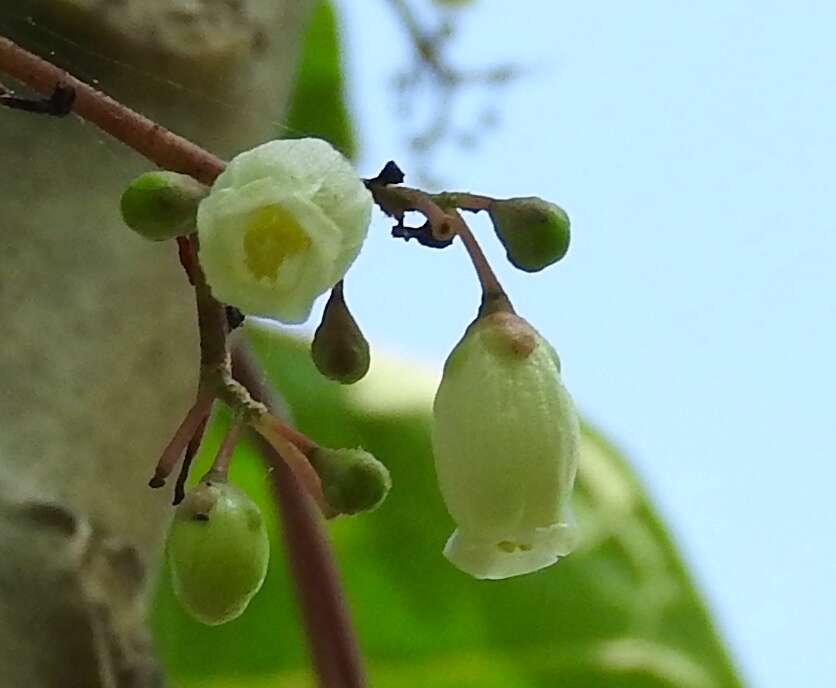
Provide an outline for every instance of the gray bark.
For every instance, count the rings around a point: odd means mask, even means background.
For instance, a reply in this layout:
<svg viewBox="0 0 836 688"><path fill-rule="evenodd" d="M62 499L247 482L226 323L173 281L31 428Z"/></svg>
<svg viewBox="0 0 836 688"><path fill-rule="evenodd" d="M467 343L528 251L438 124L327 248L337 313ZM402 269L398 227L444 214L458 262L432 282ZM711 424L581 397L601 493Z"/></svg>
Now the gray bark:
<svg viewBox="0 0 836 688"><path fill-rule="evenodd" d="M150 168L148 162L74 116L57 119L0 109L0 312L3 318L0 351L0 635L0 675L5 686L154 686L162 682L144 631L144 612L170 513L170 488L153 492L146 485L160 451L189 406L195 390L198 354L192 293L178 264L173 243L151 244L133 235L118 219L118 198L131 177ZM0 31L167 126L223 157L275 136L289 90L295 54L309 3L305 0L0 0Z"/></svg>

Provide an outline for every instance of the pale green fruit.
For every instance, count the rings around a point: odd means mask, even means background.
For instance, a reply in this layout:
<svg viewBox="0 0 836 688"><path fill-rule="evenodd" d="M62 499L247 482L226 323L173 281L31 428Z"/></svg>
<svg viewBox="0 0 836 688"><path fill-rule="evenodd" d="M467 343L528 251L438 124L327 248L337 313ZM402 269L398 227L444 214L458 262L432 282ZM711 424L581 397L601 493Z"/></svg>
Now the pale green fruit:
<svg viewBox="0 0 836 688"><path fill-rule="evenodd" d="M145 238L157 241L162 241L193 232L195 227L198 204L208 193L208 188L186 175L165 171L156 171L143 174L134 179L122 195L120 206L123 219L130 228Z"/></svg>
<svg viewBox="0 0 836 688"><path fill-rule="evenodd" d="M579 428L575 407L560 378L560 364L555 350L525 320L502 311L475 321L447 360L434 404L433 446L440 489L448 509L458 527L447 543L445 554L454 565L477 578L499 579L531 572L549 565L571 551L575 538L570 509L570 500L578 462Z"/></svg>
<svg viewBox="0 0 836 688"><path fill-rule="evenodd" d="M269 542L264 522L258 506L243 492L230 483L208 479L193 488L178 507L168 537L167 552L174 591L186 611L197 620L207 625L218 625L239 617L264 581L269 558Z"/></svg>
<svg viewBox="0 0 836 688"><path fill-rule="evenodd" d="M310 462L319 476L326 501L335 511L345 514L355 514L375 509L382 503L391 487L391 479L387 468L370 453L360 448L353 449L347 448L333 449L318 447L309 456Z"/></svg>

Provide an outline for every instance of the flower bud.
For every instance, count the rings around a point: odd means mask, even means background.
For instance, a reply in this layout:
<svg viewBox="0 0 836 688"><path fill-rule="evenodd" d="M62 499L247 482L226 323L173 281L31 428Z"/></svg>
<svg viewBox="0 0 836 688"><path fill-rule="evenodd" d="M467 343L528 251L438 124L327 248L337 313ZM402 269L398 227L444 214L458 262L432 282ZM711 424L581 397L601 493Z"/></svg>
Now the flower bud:
<svg viewBox="0 0 836 688"><path fill-rule="evenodd" d="M477 578L498 579L528 573L552 564L571 550L574 540L570 501L578 460L579 426L573 402L560 381L560 362L554 349L526 321L508 312L499 312L476 320L449 356L434 403L433 447L440 490L457 527L443 552L455 566Z"/></svg>
<svg viewBox="0 0 836 688"><path fill-rule="evenodd" d="M537 272L561 259L568 251L570 240L570 220L563 209L538 197L524 197L493 201L488 210L497 235L505 247L508 259L516 268L529 272Z"/></svg>
<svg viewBox="0 0 836 688"><path fill-rule="evenodd" d="M319 447L309 455L309 460L320 478L324 495L330 506L339 513L354 514L375 509L381 504L391 487L391 479L387 468L371 454L361 449L331 449Z"/></svg>
<svg viewBox="0 0 836 688"><path fill-rule="evenodd" d="M198 621L210 625L218 625L239 617L264 582L269 558L269 542L264 522L258 507L246 494L236 487L223 481L206 479L190 490L176 511L167 542L167 551L174 592L187 612Z"/></svg>
<svg viewBox="0 0 836 688"><path fill-rule="evenodd" d="M300 323L307 319L315 299L340 281L358 254L368 229L372 204L372 196L348 161L327 142L311 138L272 141L236 156L219 176L198 209L199 258L213 295L221 302L235 306L246 314L274 318L287 323Z"/></svg>
<svg viewBox="0 0 836 688"><path fill-rule="evenodd" d="M165 171L156 171L143 174L133 180L123 194L121 200L121 211L124 222L132 229L145 238L156 241L168 240L194 231L198 204L208 194L208 188L186 175Z"/></svg>
<svg viewBox="0 0 836 688"><path fill-rule="evenodd" d="M322 320L315 333L311 346L312 358L317 368L324 376L343 384L353 384L366 375L370 364L370 355L368 343L344 301L341 281L333 289L323 313Z"/></svg>

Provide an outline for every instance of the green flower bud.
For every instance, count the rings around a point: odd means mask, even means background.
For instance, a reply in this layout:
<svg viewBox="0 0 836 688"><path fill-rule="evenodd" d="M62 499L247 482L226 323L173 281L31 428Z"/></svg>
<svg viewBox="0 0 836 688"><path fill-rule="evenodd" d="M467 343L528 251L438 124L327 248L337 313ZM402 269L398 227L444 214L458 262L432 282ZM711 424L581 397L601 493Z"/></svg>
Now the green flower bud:
<svg viewBox="0 0 836 688"><path fill-rule="evenodd" d="M269 558L269 542L264 522L258 506L241 489L222 481L206 479L188 493L176 511L167 542L167 553L174 591L186 611L197 620L207 625L218 625L239 617L264 582Z"/></svg>
<svg viewBox="0 0 836 688"><path fill-rule="evenodd" d="M447 360L434 404L433 447L440 489L448 510L458 526L443 551L455 566L477 578L499 579L531 572L552 564L571 550L574 540L570 501L578 461L579 427L574 406L560 379L560 364L555 350L526 321L508 312L499 312L474 321Z"/></svg>
<svg viewBox="0 0 836 688"><path fill-rule="evenodd" d="M315 333L311 346L312 358L317 368L324 376L343 384L353 384L365 376L368 371L370 363L370 355L368 343L346 305L343 295L342 281L334 287L324 310L322 320Z"/></svg>
<svg viewBox="0 0 836 688"><path fill-rule="evenodd" d="M381 504L391 487L391 479L387 468L371 454L361 449L331 449L319 447L309 455L309 460L320 478L324 495L330 506L340 513L354 514L375 509Z"/></svg>
<svg viewBox="0 0 836 688"><path fill-rule="evenodd" d="M165 171L155 171L143 174L133 180L123 194L121 200L121 213L126 224L137 233L150 240L161 241L194 232L195 228L197 208L200 202L208 193L208 188L186 175Z"/></svg>
<svg viewBox="0 0 836 688"><path fill-rule="evenodd" d="M563 209L538 197L524 197L493 201L488 210L498 237L505 247L508 259L516 268L529 272L537 272L561 259L568 251L570 240L570 220Z"/></svg>

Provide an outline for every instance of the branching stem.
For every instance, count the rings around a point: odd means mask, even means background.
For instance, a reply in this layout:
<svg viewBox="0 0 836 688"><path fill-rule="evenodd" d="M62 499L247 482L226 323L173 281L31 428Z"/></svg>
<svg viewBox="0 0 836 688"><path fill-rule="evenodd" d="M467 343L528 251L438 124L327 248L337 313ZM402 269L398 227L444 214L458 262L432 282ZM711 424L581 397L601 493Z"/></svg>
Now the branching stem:
<svg viewBox="0 0 836 688"><path fill-rule="evenodd" d="M195 288L201 343L201 374L197 398L165 450L150 485L161 486L191 442L193 449L216 397L241 403L232 412L246 411L244 420L258 429L276 451L264 450L273 462L279 504L286 517L286 533L291 544L290 561L301 596L320 686L324 688L362 688L366 681L332 559L314 513L294 480L295 475L322 509L329 513L318 477L304 454L317 446L312 441L266 412L266 408L251 398L247 390L232 378L227 340L228 329L224 308L211 294L197 259L197 239L193 236L178 242L181 262ZM51 104L47 114L57 114L67 108L164 169L186 174L209 186L226 166L222 160L84 83L64 71L0 35L0 73L7 74L44 96ZM214 467L225 472L241 424L235 423L225 438ZM181 496L188 469L186 465L179 476L177 495ZM6 104L17 103L17 97L9 97Z"/></svg>
<svg viewBox="0 0 836 688"><path fill-rule="evenodd" d="M432 237L432 242L425 239L423 243L444 245L444 241L458 235L465 246L482 288L481 316L498 310L513 311L510 301L476 239L460 214L459 209L475 212L489 209L493 199L487 196L458 192L432 194L410 187L368 180L367 185L375 201L385 213L395 218L398 223L393 233L403 227L404 214L409 211L418 211L426 217Z"/></svg>
<svg viewBox="0 0 836 688"><path fill-rule="evenodd" d="M171 474L189 443L209 414L215 396L206 389L199 389L196 400L175 432L162 454L157 465L153 476L149 482L150 487L162 487L165 483L166 478Z"/></svg>
<svg viewBox="0 0 836 688"><path fill-rule="evenodd" d="M161 486L201 429L216 397L231 406L235 417L212 466L214 471L225 472L243 422L253 427L271 448L264 455L283 459L273 467L282 478L278 484L279 493L293 502L286 512L301 522L288 525L299 559L291 557L307 614L317 669L323 686L361 687L366 683L331 562L320 534L318 546L306 553L300 536L316 534L314 517L287 481L288 468L326 515L333 514L323 494L321 483L306 455L317 447L313 441L286 425L250 396L248 388L233 380L227 339L228 325L224 306L213 297L199 264L197 236L178 240L180 259L195 290L201 346L201 372L196 400L165 449L150 484ZM211 185L226 165L219 158L116 101L0 35L0 70L44 96L49 105L37 107L48 114L64 114L65 109L82 117L164 169L187 174L203 184ZM371 180L368 185L378 205L402 224L405 212L416 211L424 215L433 239L440 246L459 234L481 283L483 294L481 313L494 308L511 309L511 304L472 233L458 212L488 210L493 199L473 194L455 193L433 195L416 189ZM182 492L188 469L186 465L178 478L178 493ZM316 612L319 597L329 600L327 612ZM316 575L318 583L307 584L303 578ZM12 96L8 104L22 100ZM322 570L309 570L312 565Z"/></svg>
<svg viewBox="0 0 836 688"><path fill-rule="evenodd" d="M338 577L338 573L322 527L313 514L314 506L308 497L309 491L301 486L298 478L283 460L277 456L273 445L259 436L258 446L266 463L272 467L271 476L284 525L282 529L298 594L302 618L305 625L315 668L323 688L363 688L367 683L356 638ZM233 369L235 376L251 390L255 398L265 403L272 414L278 413L277 404L270 391L262 382L262 375L246 352L239 346L233 353Z"/></svg>
<svg viewBox="0 0 836 688"><path fill-rule="evenodd" d="M259 421L250 425L263 439L267 441L276 453L292 471L301 485L302 485L317 504L324 515L328 518L337 515L327 502L322 491L322 486L318 475L305 455L295 443L286 438L285 425L277 421L275 417L267 414Z"/></svg>

